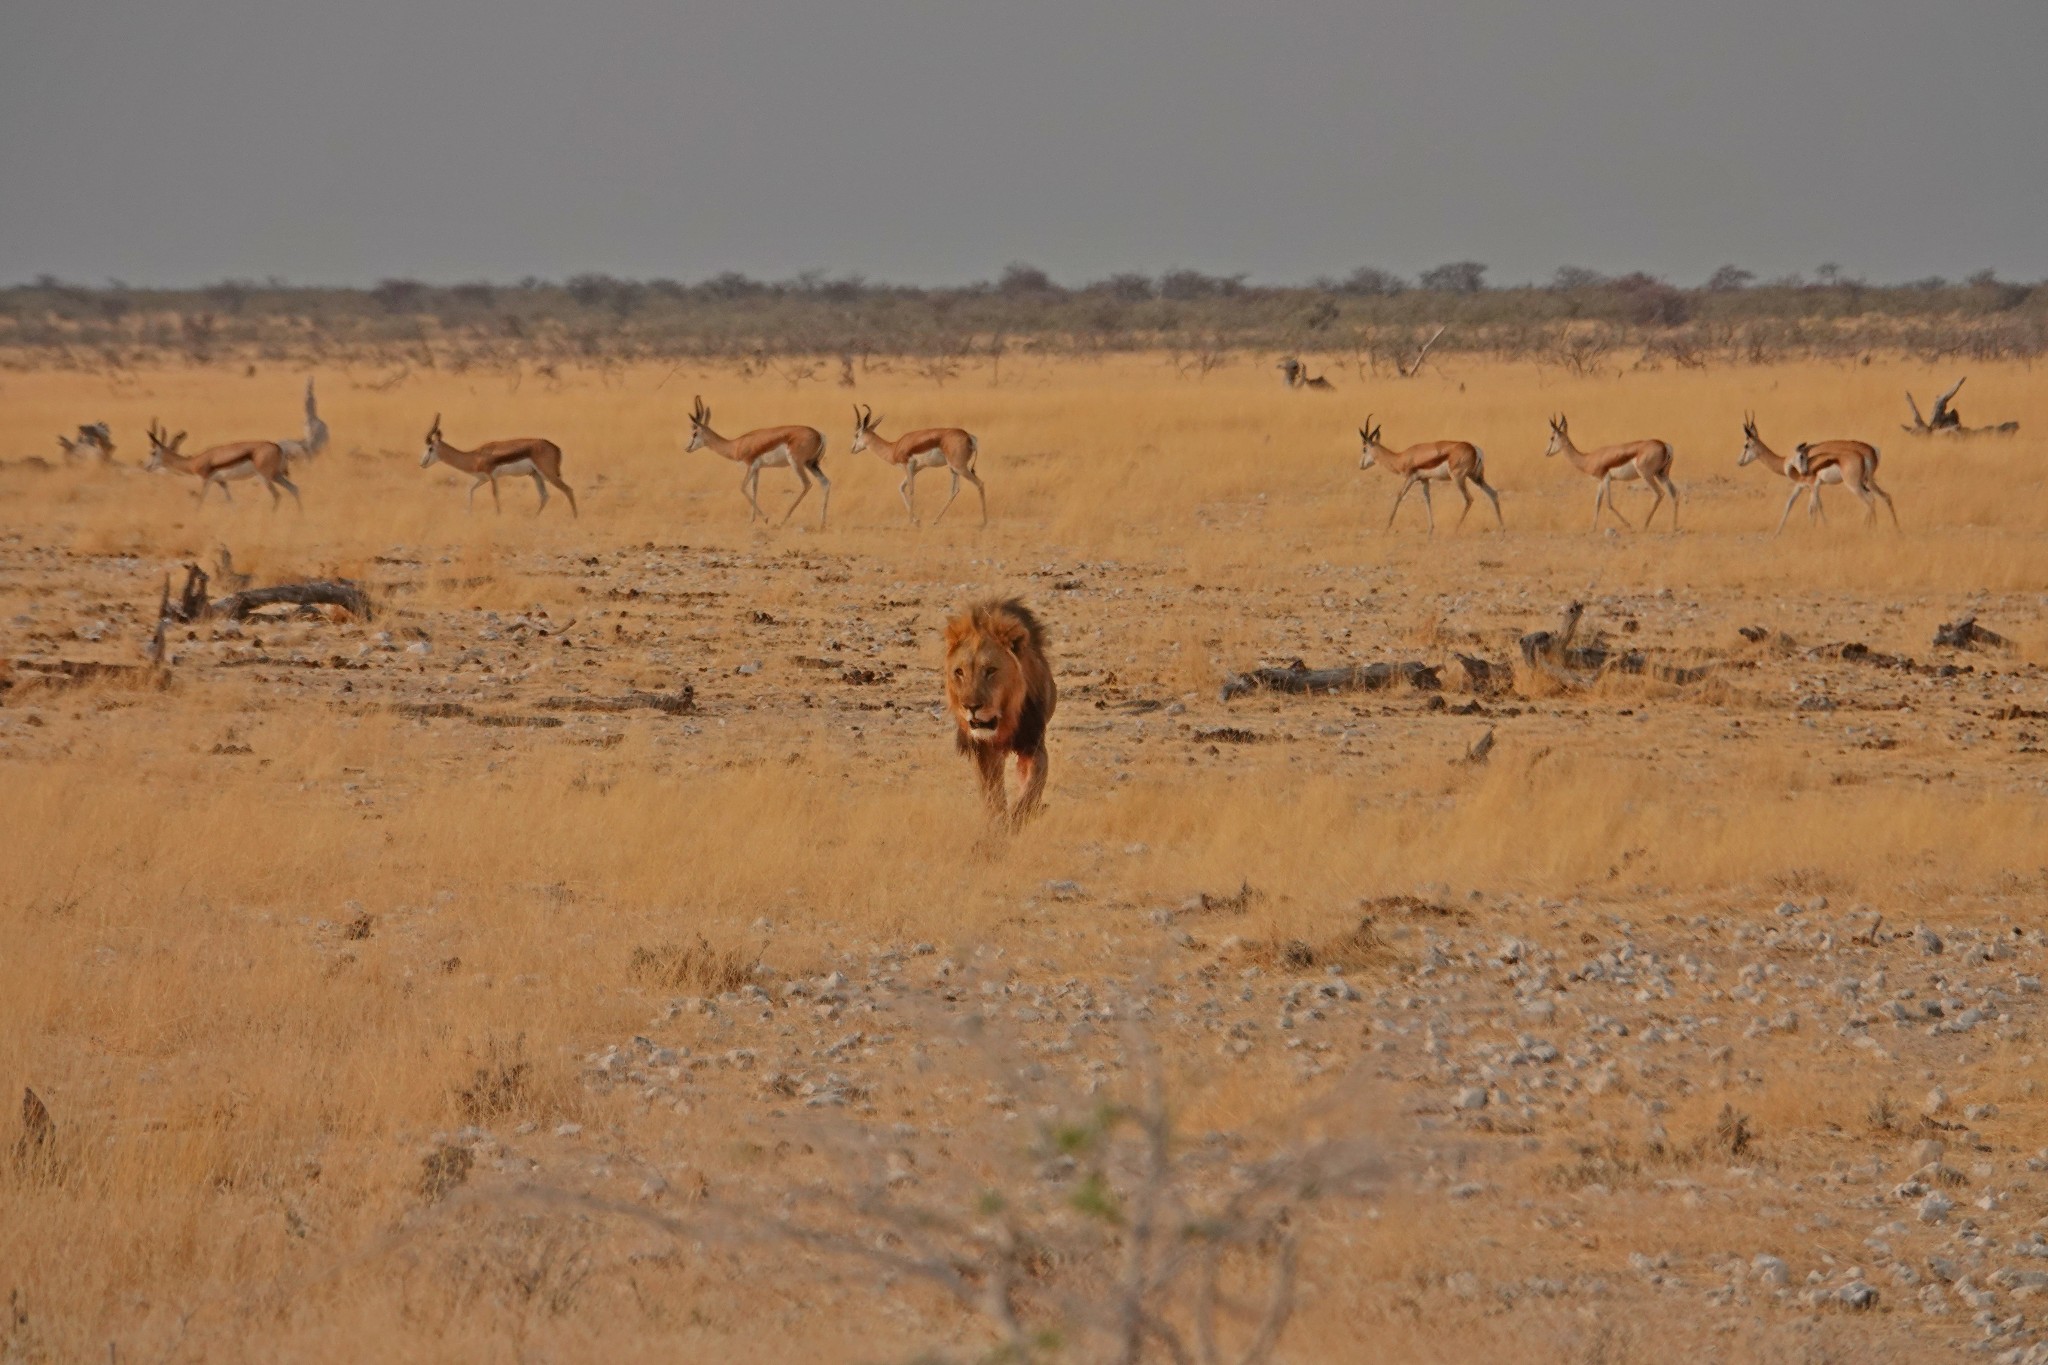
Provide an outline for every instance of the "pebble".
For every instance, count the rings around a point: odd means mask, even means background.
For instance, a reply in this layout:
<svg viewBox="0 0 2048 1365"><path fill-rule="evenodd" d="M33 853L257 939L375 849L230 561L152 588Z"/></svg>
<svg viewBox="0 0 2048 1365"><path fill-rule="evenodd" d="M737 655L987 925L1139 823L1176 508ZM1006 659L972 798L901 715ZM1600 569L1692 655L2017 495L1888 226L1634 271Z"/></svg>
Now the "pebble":
<svg viewBox="0 0 2048 1365"><path fill-rule="evenodd" d="M1767 1288L1780 1289L1788 1287L1790 1283L1790 1269L1782 1258L1768 1254L1759 1254L1752 1259L1751 1265L1752 1275Z"/></svg>
<svg viewBox="0 0 2048 1365"><path fill-rule="evenodd" d="M1917 1216L1920 1222L1930 1224L1943 1222L1954 1207L1954 1201L1939 1190L1932 1190L1918 1203Z"/></svg>

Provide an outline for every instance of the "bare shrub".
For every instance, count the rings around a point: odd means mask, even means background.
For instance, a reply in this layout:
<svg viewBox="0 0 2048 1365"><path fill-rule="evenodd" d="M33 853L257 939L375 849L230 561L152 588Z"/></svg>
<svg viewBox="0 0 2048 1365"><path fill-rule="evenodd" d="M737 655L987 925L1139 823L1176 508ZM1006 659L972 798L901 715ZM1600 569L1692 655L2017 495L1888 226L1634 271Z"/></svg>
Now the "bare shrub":
<svg viewBox="0 0 2048 1365"><path fill-rule="evenodd" d="M681 1240L812 1252L872 1277L873 1291L890 1296L913 1284L938 1289L993 1329L1006 1359L1135 1362L1152 1358L1250 1365L1272 1359L1297 1304L1297 1271L1320 1207L1382 1191L1388 1167L1372 1142L1354 1137L1292 1139L1254 1157L1222 1134L1201 1139L1178 1130L1152 1040L1135 1029L1125 1035L1135 1093L1114 1097L1066 1091L970 1017L958 1041L1005 1110L1037 1117L1023 1138L999 1123L973 1155L960 1150L969 1135L955 1133L937 1157L911 1152L900 1129L810 1121L792 1128L786 1146L828 1159L830 1175L803 1182L742 1184L695 1200L683 1215L529 1186L520 1197L583 1214L603 1212L657 1227ZM1334 1101L1281 1126L1281 1132L1358 1132L1364 1124Z"/></svg>

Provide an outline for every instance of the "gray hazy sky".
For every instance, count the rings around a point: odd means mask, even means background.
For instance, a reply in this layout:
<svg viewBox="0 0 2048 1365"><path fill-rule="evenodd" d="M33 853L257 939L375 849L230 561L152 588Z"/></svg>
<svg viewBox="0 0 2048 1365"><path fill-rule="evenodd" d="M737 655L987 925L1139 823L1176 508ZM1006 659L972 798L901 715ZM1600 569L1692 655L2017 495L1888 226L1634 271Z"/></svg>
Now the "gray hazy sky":
<svg viewBox="0 0 2048 1365"><path fill-rule="evenodd" d="M2009 278L2048 278L2048 4L2041 0L1201 0L746 0L0 0L0 278L190 284L230 276L348 284L404 275L445 282L595 272L690 279L729 269L778 278L809 268L924 284L987 278L1012 259L1036 262L1064 281L1181 266L1287 282L1372 264L1408 273L1451 258L1488 261L1496 281L1546 278L1558 264L1649 270L1689 283L1728 261L1771 275L1831 262L1880 282L1993 267Z"/></svg>

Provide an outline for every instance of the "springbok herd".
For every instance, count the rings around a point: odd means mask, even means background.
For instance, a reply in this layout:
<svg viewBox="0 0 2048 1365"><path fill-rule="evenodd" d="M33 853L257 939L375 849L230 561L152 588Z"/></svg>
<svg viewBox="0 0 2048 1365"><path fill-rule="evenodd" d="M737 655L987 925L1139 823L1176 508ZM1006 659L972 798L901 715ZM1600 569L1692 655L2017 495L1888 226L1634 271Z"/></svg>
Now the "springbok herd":
<svg viewBox="0 0 2048 1365"><path fill-rule="evenodd" d="M229 482L259 478L278 505L280 488L298 501L300 493L288 476L292 459L318 456L330 440L309 379L305 397L306 433L304 439L235 441L187 455L180 450L185 432L169 435L152 421L147 469L191 474L201 479L200 500L216 485L230 501ZM1775 531L1781 534L1800 496L1807 496L1809 521L1823 520L1821 488L1841 484L1863 501L1867 522L1875 522L1880 499L1898 525L1893 499L1877 482L1880 451L1861 440L1834 439L1796 445L1786 457L1764 443L1753 416L1745 416L1739 467L1759 462L1791 483L1791 492ZM769 520L757 497L762 470L787 467L796 475L800 489L781 520L785 524L815 485L821 490L820 527L826 523L832 486L822 467L827 442L823 432L806 425L767 426L726 438L711 427L711 411L700 396L691 410L688 451L707 449L743 467L740 487L753 519ZM1668 501L1672 530L1678 529L1679 490L1673 479L1675 456L1671 443L1654 437L1583 449L1574 444L1565 415L1550 417L1547 456L1562 456L1596 483L1591 529L1598 531L1603 509L1633 530L1636 526L1614 505L1614 484L1639 481L1654 497L1642 529ZM1385 444L1370 415L1359 432L1363 448L1359 468L1384 467L1402 478L1387 520L1390 529L1409 490L1420 488L1429 533L1435 532L1431 484L1448 482L1463 498L1460 525L1473 506L1472 488L1486 495L1500 527L1506 528L1496 488L1487 481L1485 451L1467 440L1434 440L1396 449ZM873 451L884 462L903 471L899 491L911 523L919 523L913 489L919 471L946 468L951 490L934 523L948 511L965 481L976 489L984 526L987 521L986 489L976 467L980 443L972 433L956 427L920 428L892 440L881 435L871 408L856 404L851 452ZM488 485L499 510L499 478L530 477L545 510L551 487L563 493L576 516L576 496L562 475L563 451L542 437L495 440L466 451L444 441L438 413L425 438L421 467L440 463L475 477L467 496L472 511L475 491ZM58 437L68 458L110 462L115 445L104 422L80 425L78 438ZM1289 387L1324 385L1301 371L1288 375Z"/></svg>

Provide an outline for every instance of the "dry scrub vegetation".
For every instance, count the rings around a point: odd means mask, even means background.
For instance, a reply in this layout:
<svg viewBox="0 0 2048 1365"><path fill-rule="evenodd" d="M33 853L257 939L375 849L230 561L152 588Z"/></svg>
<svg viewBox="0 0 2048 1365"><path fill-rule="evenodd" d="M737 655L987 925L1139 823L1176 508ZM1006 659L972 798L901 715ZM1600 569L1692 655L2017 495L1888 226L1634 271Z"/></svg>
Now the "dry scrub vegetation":
<svg viewBox="0 0 2048 1365"><path fill-rule="evenodd" d="M1972 408L2022 422L2012 440L1921 443L1896 431L1902 391L1929 378L1903 361L1601 374L1450 356L1415 377L1288 393L1260 355L1197 371L1141 355L971 364L941 388L914 362L871 361L853 390L674 364L503 373L359 370L319 375L333 450L297 469L303 516L251 496L195 509L192 482L138 471L152 417L204 444L295 432L301 374L260 363L0 375L0 770L11 798L0 908L0 1095L38 1094L53 1126L0 1131L0 1359L561 1358L1212 1358L1631 1361L1688 1353L1772 1362L2034 1349L2036 1286L2012 1269L2038 1206L2040 910L2048 903L2048 389L2023 365L1972 365ZM995 842L937 704L938 626L966 596L1016 589L1049 621L1062 695L1045 816ZM163 578L225 546L257 582L342 575L369 588L378 612L175 627L164 673L54 674L56 662L139 665ZM734 465L681 450L696 392L729 430L804 421L827 432L832 525L750 530ZM856 397L894 428L957 423L979 434L992 522L905 526L892 468L845 452ZM1769 536L1788 485L1736 460L1745 409L1777 447L1838 435L1875 440L1905 529L1872 531L1838 488L1825 526ZM1368 409L1394 444L1452 436L1481 444L1509 526L1423 537L1418 506L1379 534L1396 480L1355 468ZM1587 535L1592 482L1542 453L1545 416L1565 410L1582 444L1657 434L1674 444L1684 533ZM455 444L541 434L561 444L581 520L507 482L504 516L462 512L463 477L416 466L434 412ZM1711 672L1697 684L1613 673L1583 687L1519 664L1514 643L1576 598L1613 645ZM1217 700L1225 676L1298 658L1312 667L1409 659L1440 666L1447 689ZM118 467L32 467L58 430L110 422ZM1934 626L1972 612L2014 651L1934 650ZM1499 662L1510 690L1469 692L1457 654ZM674 710L597 708L636 692L690 700ZM794 481L769 471L761 497L778 514Z"/></svg>

